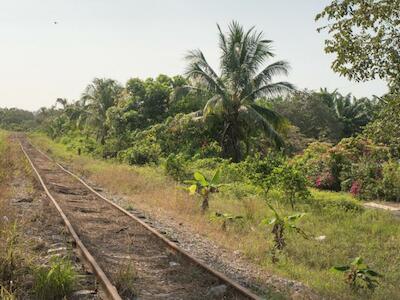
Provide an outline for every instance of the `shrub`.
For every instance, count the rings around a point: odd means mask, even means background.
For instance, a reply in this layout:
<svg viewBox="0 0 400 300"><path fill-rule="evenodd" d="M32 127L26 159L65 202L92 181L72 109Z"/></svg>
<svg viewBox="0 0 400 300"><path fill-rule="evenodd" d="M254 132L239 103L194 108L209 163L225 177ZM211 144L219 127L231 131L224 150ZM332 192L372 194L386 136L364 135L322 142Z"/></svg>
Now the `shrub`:
<svg viewBox="0 0 400 300"><path fill-rule="evenodd" d="M312 201L312 206L316 208L323 209L332 209L336 210L338 209L346 211L359 212L364 210L363 206L356 200L351 198L349 195L343 193L331 192L332 193L325 192L321 192L315 191L313 199L309 199L309 201Z"/></svg>
<svg viewBox="0 0 400 300"><path fill-rule="evenodd" d="M304 150L303 154L297 156L293 159L293 163L304 172L309 183L309 184L318 188L322 188L325 186L318 187L317 185L320 181L319 177L323 174L330 173L329 159L329 155L328 151L332 148L332 144L328 143L320 142L313 142Z"/></svg>
<svg viewBox="0 0 400 300"><path fill-rule="evenodd" d="M250 182L265 189L268 189L270 184L268 178L271 174L275 168L280 166L284 163L285 159L281 153L270 152L263 158L258 156L252 157L248 157L241 165L241 169L243 170Z"/></svg>
<svg viewBox="0 0 400 300"><path fill-rule="evenodd" d="M186 160L185 160L181 154L176 155L172 154L170 154L167 158L164 163L164 167L165 173L175 179L175 180L182 181L186 179L190 176L190 174L187 168L188 168Z"/></svg>
<svg viewBox="0 0 400 300"><path fill-rule="evenodd" d="M372 291L377 287L379 283L376 278L382 276L375 271L371 269L364 263L362 257L357 257L348 265L340 266L336 266L332 268L333 271L342 272L345 276L345 281L350 287L352 289L356 291L367 288Z"/></svg>
<svg viewBox="0 0 400 300"><path fill-rule="evenodd" d="M369 140L359 136L359 137L343 139L340 143L333 147L329 148L329 144L319 143L313 143L305 150L303 155L298 156L294 159L294 163L299 167L303 169L309 181L309 184L317 188L338 191L340 190L350 192L354 195L362 199L372 199L383 198L388 200L393 199L393 195L384 192L383 182L383 165L389 158L390 154L388 148L384 146L374 144ZM393 185L389 183L391 179L387 179L386 189L393 190ZM396 181L395 173L388 171L389 177Z"/></svg>
<svg viewBox="0 0 400 300"><path fill-rule="evenodd" d="M132 164L142 165L152 163L158 163L160 158L161 150L159 145L155 143L152 144L148 143L144 143L142 144L136 144L126 150L119 153L118 157L129 164L134 165Z"/></svg>
<svg viewBox="0 0 400 300"><path fill-rule="evenodd" d="M301 200L307 200L311 195L307 188L307 181L303 173L296 166L286 163L282 166L275 168L270 176L270 181L272 185L276 185L283 193L286 199L290 204L293 210L294 208L294 202Z"/></svg>
<svg viewBox="0 0 400 300"><path fill-rule="evenodd" d="M55 300L62 299L67 296L71 294L76 281L76 274L70 261L65 259L54 257L52 260L50 267L41 267L36 270L34 274L35 279L34 284L34 291L37 299L50 300Z"/></svg>
<svg viewBox="0 0 400 300"><path fill-rule="evenodd" d="M392 160L383 164L382 171L382 181L381 185L384 198L388 200L400 202L400 163Z"/></svg>
<svg viewBox="0 0 400 300"><path fill-rule="evenodd" d="M201 146L200 151L199 153L202 158L215 157L220 157L222 153L222 149L220 145L215 141L211 141L213 142L206 142Z"/></svg>

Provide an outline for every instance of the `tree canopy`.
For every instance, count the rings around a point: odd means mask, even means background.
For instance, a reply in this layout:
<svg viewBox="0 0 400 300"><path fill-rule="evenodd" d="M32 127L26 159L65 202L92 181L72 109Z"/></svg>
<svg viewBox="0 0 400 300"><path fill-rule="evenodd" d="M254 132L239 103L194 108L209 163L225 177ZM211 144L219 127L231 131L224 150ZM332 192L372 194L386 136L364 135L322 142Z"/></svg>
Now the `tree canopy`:
<svg viewBox="0 0 400 300"><path fill-rule="evenodd" d="M326 20L327 23L317 30L327 30L331 37L325 41L325 52L337 55L331 66L334 71L352 80L359 81L364 81L379 78L386 80L392 89L400 92L400 0L334 0L332 3L325 7L323 11L316 16L316 20Z"/></svg>

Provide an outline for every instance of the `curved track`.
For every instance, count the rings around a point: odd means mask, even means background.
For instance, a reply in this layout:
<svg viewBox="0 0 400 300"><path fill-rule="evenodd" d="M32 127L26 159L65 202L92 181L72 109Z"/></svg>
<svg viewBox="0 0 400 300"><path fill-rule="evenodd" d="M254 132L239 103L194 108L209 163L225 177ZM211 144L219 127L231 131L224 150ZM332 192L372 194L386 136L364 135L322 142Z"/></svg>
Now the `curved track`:
<svg viewBox="0 0 400 300"><path fill-rule="evenodd" d="M21 148L29 161L45 191L62 217L67 228L73 237L80 252L98 279L108 299L234 299L259 299L256 295L220 273L208 267L167 239L154 229L138 218L106 198L97 192L76 175L69 171L42 152L34 147L24 137L21 141ZM128 278L123 276L123 270L130 270ZM126 286L132 287L127 290ZM115 286L119 288L118 292Z"/></svg>

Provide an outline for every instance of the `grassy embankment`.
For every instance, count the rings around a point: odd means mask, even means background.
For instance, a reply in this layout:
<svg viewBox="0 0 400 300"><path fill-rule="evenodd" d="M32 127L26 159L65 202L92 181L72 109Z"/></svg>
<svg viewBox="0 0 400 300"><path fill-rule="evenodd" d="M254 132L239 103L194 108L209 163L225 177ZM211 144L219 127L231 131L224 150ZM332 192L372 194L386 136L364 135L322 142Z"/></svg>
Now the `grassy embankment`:
<svg viewBox="0 0 400 300"><path fill-rule="evenodd" d="M363 209L359 201L347 194L312 190L313 199L304 203L296 203L295 212L305 212L306 216L300 220L298 225L311 236L327 236L322 242L313 238L305 239L294 233L288 233L286 248L276 264L272 264L270 250L273 244L273 238L270 226L260 225L261 220L267 217L273 217L272 212L266 207L264 198L256 193L255 187L243 184L233 184L211 198L210 215L202 215L200 211L200 202L189 196L171 179L164 175L162 168L157 166L136 167L119 164L115 162L98 160L84 156L78 156L67 150L65 145L58 144L41 135L32 135L33 142L48 151L55 157L66 162L82 175L113 192L127 195L134 206L171 216L189 226L193 231L204 235L230 250L239 250L247 257L266 271L300 281L308 285L324 296L343 299L369 298L376 299L394 299L400 296L400 257L399 253L400 243L400 221L388 213L381 211ZM343 275L329 271L332 266L346 264L361 255L369 266L383 275L379 280L381 284L374 293L360 294L355 293L344 283ZM215 211L243 216L243 219L228 227L227 231L221 230L221 223L209 217ZM269 196L270 201L282 215L290 215L294 213L278 192L274 191Z"/></svg>
<svg viewBox="0 0 400 300"><path fill-rule="evenodd" d="M22 211L12 204L12 200L23 195L34 198L36 189L34 178L30 167L19 149L18 145L10 140L7 132L0 130L0 296L0 300L27 299L60 299L72 292L75 279L75 272L69 260L43 257L48 253L41 251L41 242L31 240L36 216Z"/></svg>

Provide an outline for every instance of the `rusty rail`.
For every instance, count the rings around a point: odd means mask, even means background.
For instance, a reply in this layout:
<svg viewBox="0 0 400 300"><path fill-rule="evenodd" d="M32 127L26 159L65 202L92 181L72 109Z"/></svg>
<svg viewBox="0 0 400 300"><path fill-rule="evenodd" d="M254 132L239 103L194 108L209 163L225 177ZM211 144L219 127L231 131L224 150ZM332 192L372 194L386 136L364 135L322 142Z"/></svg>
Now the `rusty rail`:
<svg viewBox="0 0 400 300"><path fill-rule="evenodd" d="M218 271L213 269L184 250L169 240L153 228L126 210L102 195L95 190L81 178L64 167L35 146L29 141L30 145L45 157L55 163L62 170L79 181L89 190L107 203L120 211L127 216L141 225L158 238L163 241L166 245L182 255L199 267L210 273L229 286L230 286L244 296L250 299L257 300L261 300L261 298L249 290ZM63 212L49 192L39 174L23 148L22 144L20 143L22 149L39 178L48 196L50 197L60 213L63 216L64 222L69 224L70 228L67 226L72 235L76 236L82 246L98 268L100 272L116 292L115 287L111 284L103 272L77 236L71 225ZM113 299L122 299L120 298L110 298Z"/></svg>

